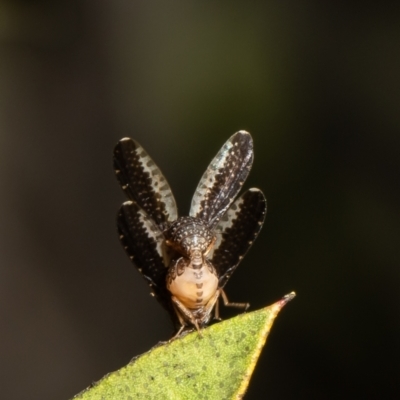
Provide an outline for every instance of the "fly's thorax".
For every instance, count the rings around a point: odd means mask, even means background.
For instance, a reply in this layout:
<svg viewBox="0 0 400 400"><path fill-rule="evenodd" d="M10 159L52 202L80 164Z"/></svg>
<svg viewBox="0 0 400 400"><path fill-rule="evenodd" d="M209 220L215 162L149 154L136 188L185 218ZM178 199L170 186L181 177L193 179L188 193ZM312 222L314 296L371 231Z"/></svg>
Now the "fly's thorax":
<svg viewBox="0 0 400 400"><path fill-rule="evenodd" d="M177 260L173 261L168 271L166 285L167 283L167 289L186 307L192 310L195 310L205 306L215 294L218 288L218 278L215 269L208 260L198 267L194 267L191 261L184 257L182 257Z"/></svg>
<svg viewBox="0 0 400 400"><path fill-rule="evenodd" d="M171 225L169 229L165 233L168 245L172 247L181 254L191 260L193 266L200 266L204 261L204 257L210 249L215 241L215 237L213 233L201 219L190 217L181 217Z"/></svg>

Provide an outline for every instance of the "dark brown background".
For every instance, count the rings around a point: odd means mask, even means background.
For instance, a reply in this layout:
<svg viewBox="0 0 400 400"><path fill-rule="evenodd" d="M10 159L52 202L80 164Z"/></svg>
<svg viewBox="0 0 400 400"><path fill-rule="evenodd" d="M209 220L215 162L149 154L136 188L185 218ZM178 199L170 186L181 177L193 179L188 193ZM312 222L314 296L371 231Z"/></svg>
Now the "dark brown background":
<svg viewBox="0 0 400 400"><path fill-rule="evenodd" d="M295 289L299 296L279 315L252 381L247 399L275 399L400 398L400 302L399 227L400 29L399 6L386 3L295 1L92 1L0 1L0 233L0 382L2 399L67 399L108 372L117 369L171 334L167 313L150 297L148 287L130 263L117 240L115 214L124 197L115 179L111 161L113 145L123 136L133 136L148 150L169 179L182 213L187 213L192 194L203 171L225 140L238 129L250 130L255 140L255 163L247 185L261 188L269 198L266 224L255 245L226 287L231 300L250 302L253 310L271 303Z"/></svg>

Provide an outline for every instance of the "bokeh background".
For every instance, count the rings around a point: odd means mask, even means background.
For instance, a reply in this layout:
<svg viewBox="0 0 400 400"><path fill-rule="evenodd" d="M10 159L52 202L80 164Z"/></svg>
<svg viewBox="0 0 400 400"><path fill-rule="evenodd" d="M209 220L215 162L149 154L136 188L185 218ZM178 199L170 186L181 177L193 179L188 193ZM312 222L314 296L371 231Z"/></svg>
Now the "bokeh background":
<svg viewBox="0 0 400 400"><path fill-rule="evenodd" d="M251 131L255 144L255 164L245 187L261 187L268 199L268 213L263 232L226 287L231 300L250 302L253 310L269 304L294 289L299 296L282 311L274 326L252 380L246 399L304 399L400 398L400 256L399 132L400 128L400 7L398 2L310 1L208 1L0 0L0 378L2 399L67 399L172 334L168 316L149 294L148 287L129 261L118 241L115 224L116 211L125 198L114 177L111 160L113 147L120 137L131 136L140 142L154 158L171 183L182 214L186 213L199 178L224 141L239 128Z"/></svg>

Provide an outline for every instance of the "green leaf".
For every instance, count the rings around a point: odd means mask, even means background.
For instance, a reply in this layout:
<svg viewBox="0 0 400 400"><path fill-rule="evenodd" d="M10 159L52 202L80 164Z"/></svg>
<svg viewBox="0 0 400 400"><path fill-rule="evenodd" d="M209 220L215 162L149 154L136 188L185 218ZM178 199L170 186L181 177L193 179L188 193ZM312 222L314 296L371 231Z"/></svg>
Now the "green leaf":
<svg viewBox="0 0 400 400"><path fill-rule="evenodd" d="M95 400L122 399L126 400L141 399L178 399L242 399L247 388L250 378L274 320L278 313L285 304L296 295L292 292L281 300L268 307L249 313L240 315L207 328L202 331L202 336L197 332L193 332L170 342L154 348L133 360L126 366L115 372L109 374L73 398L77 400Z"/></svg>

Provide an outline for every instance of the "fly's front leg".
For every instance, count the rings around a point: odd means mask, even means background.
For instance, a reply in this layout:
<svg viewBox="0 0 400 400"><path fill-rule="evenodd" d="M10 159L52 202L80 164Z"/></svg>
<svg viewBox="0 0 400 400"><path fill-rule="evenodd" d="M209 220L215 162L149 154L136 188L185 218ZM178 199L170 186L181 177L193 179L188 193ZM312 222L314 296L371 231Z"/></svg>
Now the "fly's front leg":
<svg viewBox="0 0 400 400"><path fill-rule="evenodd" d="M204 309L204 315L201 322L205 323L209 320L209 316L215 306L216 306L215 313L215 319L220 319L219 316L219 303L218 301L220 293L220 290L217 290L213 296L205 306Z"/></svg>
<svg viewBox="0 0 400 400"><path fill-rule="evenodd" d="M191 322L199 333L201 336L201 332L197 321L194 317L191 311L187 308L174 296L172 296L171 299L173 303L176 312L179 320L181 324L181 327L178 332L180 334L184 328L185 326L185 322L184 320L186 319ZM176 336L179 334L175 335Z"/></svg>
<svg viewBox="0 0 400 400"><path fill-rule="evenodd" d="M181 325L178 331L177 332L169 341L171 341L175 339L180 336L186 325L185 322L184 318L183 318L181 313L177 307L173 303L173 307L176 314Z"/></svg>
<svg viewBox="0 0 400 400"><path fill-rule="evenodd" d="M226 294L223 289L219 289L219 291L223 300L225 306L237 308L244 309L245 312L249 307L251 305L248 303L233 303L229 302L228 298Z"/></svg>
<svg viewBox="0 0 400 400"><path fill-rule="evenodd" d="M220 317L219 310L219 303L220 305L219 297L216 302L215 307L214 319L220 321L223 319Z"/></svg>

